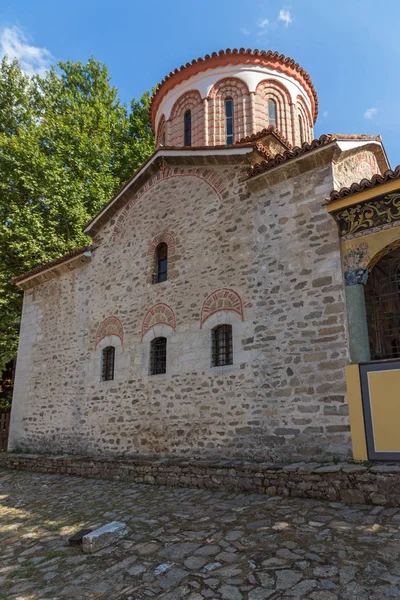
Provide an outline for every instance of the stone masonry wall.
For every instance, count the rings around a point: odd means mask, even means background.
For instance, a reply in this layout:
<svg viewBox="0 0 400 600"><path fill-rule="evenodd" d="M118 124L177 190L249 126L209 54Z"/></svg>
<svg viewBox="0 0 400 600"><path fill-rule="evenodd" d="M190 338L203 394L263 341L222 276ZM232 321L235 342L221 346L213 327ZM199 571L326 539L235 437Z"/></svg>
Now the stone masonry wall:
<svg viewBox="0 0 400 600"><path fill-rule="evenodd" d="M187 167L167 168L129 201L128 208L115 216L93 241L97 247L90 264L26 292L10 440L10 448L102 455L132 455L139 453L168 456L254 457L267 460L328 455L347 456L350 451L349 425L345 397L344 367L348 358L339 244L335 223L321 205L333 186L330 163L290 178L290 165L282 169L282 179L255 192L241 182L244 170L237 166ZM115 381L100 381L101 344L96 346L96 333L103 320L114 315L122 323L123 335L110 337L117 345ZM220 323L233 324L234 365L211 369L211 328ZM151 284L151 274L154 269L153 240L165 232L174 239L173 263L166 283ZM150 340L156 335L167 336L167 374L154 376L148 374ZM232 295L230 310L213 312L223 298L202 306L204 301L222 288ZM151 307L165 305L170 324L161 321L163 312ZM209 318L200 320L208 309Z"/></svg>
<svg viewBox="0 0 400 600"><path fill-rule="evenodd" d="M155 485L166 485L178 487L191 487L251 492L265 494L269 496L298 497L361 504L373 504L400 507L400 467L396 465L378 465L371 467L359 464L332 464L302 463L282 465L274 464L236 461L174 460L155 460L147 457L119 460L64 456L45 456L2 454L0 458L0 467L51 474L73 475L82 477L107 479Z"/></svg>

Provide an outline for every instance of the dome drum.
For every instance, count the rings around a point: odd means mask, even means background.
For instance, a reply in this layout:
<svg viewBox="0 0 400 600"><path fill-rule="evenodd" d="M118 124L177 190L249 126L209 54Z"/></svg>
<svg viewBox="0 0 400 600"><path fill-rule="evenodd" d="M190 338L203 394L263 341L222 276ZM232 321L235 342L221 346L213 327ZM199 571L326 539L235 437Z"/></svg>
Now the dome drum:
<svg viewBox="0 0 400 600"><path fill-rule="evenodd" d="M294 147L314 139L313 122L317 115L317 97L310 79L303 69L293 61L275 53L243 51L229 51L193 62L170 74L161 84L153 96L150 111L153 128L156 133L156 145L171 147L229 145L254 134L273 124Z"/></svg>

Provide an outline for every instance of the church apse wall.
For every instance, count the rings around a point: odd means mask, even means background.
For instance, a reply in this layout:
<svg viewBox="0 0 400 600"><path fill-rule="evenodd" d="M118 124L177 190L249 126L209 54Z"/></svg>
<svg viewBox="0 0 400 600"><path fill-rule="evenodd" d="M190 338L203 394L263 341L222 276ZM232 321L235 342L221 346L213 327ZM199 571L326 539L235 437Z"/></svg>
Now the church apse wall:
<svg viewBox="0 0 400 600"><path fill-rule="evenodd" d="M116 214L95 238L91 263L26 291L23 324L24 348L20 363L11 446L45 451L115 455L143 454L258 457L270 460L321 455L343 455L349 452L349 433L343 368L347 350L338 238L333 220L320 207L332 184L331 167L327 165L254 192L243 184L243 168L211 167L194 171L187 167L169 167L149 180L122 211ZM211 331L220 324L232 325L233 365L211 367ZM161 336L167 339L167 373L149 375L151 340ZM160 239L168 241L169 250L168 280L154 284L154 252ZM115 349L115 379L101 382L102 350L111 344Z"/></svg>

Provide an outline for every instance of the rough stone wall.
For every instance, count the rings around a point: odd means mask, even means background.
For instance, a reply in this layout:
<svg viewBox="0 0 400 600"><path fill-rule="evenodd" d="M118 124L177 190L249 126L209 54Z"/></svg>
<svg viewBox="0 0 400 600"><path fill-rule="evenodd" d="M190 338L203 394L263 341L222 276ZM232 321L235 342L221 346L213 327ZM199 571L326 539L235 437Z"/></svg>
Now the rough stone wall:
<svg viewBox="0 0 400 600"><path fill-rule="evenodd" d="M238 166L168 169L129 201L129 208L113 218L94 241L97 246L91 264L43 284L26 293L11 435L11 447L67 452L116 455L141 453L165 455L246 456L272 460L323 455L347 455L350 449L344 371L348 357L338 235L334 222L321 205L333 186L330 163L285 180L292 167L286 166L281 178L256 193L240 182L241 170ZM96 331L108 316L116 316L123 325L123 343L117 346L115 381L100 382L101 347L96 345ZM234 365L211 369L211 328L220 323L233 324ZM168 231L175 243L170 279L162 284L150 283L155 261L150 249L156 237ZM242 301L242 311L217 311L200 324L203 301L214 291L223 288L233 291ZM150 340L156 335L167 336L167 375L148 375ZM161 322L144 331L143 322L150 309L160 303L167 305L175 316L175 327Z"/></svg>
<svg viewBox="0 0 400 600"><path fill-rule="evenodd" d="M261 493L269 496L298 497L361 504L372 504L400 507L400 467L396 465L377 465L369 467L363 465L342 463L334 464L302 463L280 465L276 463L260 463L249 461L221 461L217 462L201 460L180 461L156 460L143 456L132 459L114 460L88 457L58 456L44 456L9 454L1 454L0 459L0 467L51 474L65 474L83 477L128 481L153 485L165 485L179 487L192 487Z"/></svg>

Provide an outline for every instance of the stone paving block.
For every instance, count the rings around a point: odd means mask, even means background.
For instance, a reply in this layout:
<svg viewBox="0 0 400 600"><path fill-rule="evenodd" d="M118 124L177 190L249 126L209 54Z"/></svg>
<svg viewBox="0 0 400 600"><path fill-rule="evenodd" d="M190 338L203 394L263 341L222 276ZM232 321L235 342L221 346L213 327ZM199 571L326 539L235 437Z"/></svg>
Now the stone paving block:
<svg viewBox="0 0 400 600"><path fill-rule="evenodd" d="M99 528L84 536L82 542L82 548L85 553L93 553L111 545L122 539L128 535L128 529L125 523L114 521Z"/></svg>

